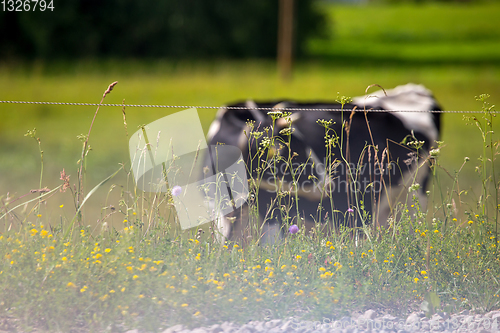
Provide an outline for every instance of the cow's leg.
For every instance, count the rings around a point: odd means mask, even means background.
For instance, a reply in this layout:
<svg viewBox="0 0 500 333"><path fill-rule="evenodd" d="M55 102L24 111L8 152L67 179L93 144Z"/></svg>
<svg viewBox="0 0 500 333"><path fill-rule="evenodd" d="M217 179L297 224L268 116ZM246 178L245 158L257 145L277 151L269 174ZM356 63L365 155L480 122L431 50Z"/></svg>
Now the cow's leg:
<svg viewBox="0 0 500 333"><path fill-rule="evenodd" d="M429 173L429 169L425 161L418 166L415 166L409 171L404 172L399 184L385 187L381 189L382 193L380 200L373 211L377 212L375 220L378 226L386 228L388 227L388 221L391 216L394 218L394 209L398 203L406 203L406 207L411 211L411 206L413 201L413 197L412 193L409 193L409 188L414 184L419 184L420 188L417 192L417 198L421 208L425 211L427 206L427 197L425 193L425 187Z"/></svg>
<svg viewBox="0 0 500 333"><path fill-rule="evenodd" d="M281 225L277 222L264 222L261 228L261 236L260 243L263 245L272 245L276 244L280 242L282 237L281 234Z"/></svg>
<svg viewBox="0 0 500 333"><path fill-rule="evenodd" d="M325 237L330 237L335 233L335 229L334 222L332 221L327 222L329 223L321 222L317 222L311 219L305 219L303 224L305 228L305 231L306 235L311 235Z"/></svg>
<svg viewBox="0 0 500 333"><path fill-rule="evenodd" d="M217 228L216 233L217 241L224 242L227 238L228 240L231 233L231 227L232 229L230 217L226 215L219 215L216 219L216 226Z"/></svg>
<svg viewBox="0 0 500 333"><path fill-rule="evenodd" d="M231 231L227 238L232 241L238 244L243 246L249 243L257 231L252 229L251 219L249 211L249 207L247 202L233 212L227 215L228 220L230 225Z"/></svg>

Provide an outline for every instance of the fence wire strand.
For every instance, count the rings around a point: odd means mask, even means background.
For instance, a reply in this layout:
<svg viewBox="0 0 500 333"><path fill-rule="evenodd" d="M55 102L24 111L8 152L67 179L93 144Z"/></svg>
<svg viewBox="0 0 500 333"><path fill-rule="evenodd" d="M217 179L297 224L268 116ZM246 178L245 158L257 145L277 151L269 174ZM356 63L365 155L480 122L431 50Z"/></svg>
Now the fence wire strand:
<svg viewBox="0 0 500 333"><path fill-rule="evenodd" d="M163 105L141 104L96 103L64 102L25 101L18 101L0 100L0 103L7 104L27 104L50 105L85 106L123 107L132 108L181 108L186 109L190 108L205 109L223 109L244 110L249 108L245 106L207 106L173 105ZM464 111L450 110L393 110L369 109L357 108L356 111L365 112L420 112L443 113L460 113L464 114L469 113L482 113L485 111L472 111L468 110ZM350 110L352 109L329 108L303 108L285 107L281 108L265 107L250 108L265 111L322 111L326 112L329 111L337 112ZM493 110L487 112L496 114L500 112Z"/></svg>

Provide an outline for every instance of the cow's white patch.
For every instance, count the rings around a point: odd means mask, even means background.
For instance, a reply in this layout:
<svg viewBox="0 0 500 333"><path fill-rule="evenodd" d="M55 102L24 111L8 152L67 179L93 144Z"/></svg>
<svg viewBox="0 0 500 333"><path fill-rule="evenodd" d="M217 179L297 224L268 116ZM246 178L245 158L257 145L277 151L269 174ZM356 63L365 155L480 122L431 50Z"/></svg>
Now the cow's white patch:
<svg viewBox="0 0 500 333"><path fill-rule="evenodd" d="M418 131L422 133L428 137L431 145L438 139L438 131L434 123L433 117L431 113L413 112L397 112L392 113L401 120L406 128L410 130Z"/></svg>
<svg viewBox="0 0 500 333"><path fill-rule="evenodd" d="M387 110L397 110L406 112L393 112L392 114L402 121L404 126L409 130L418 131L427 136L432 143L438 139L438 130L435 124L433 115L428 112L407 112L410 111L428 111L436 107L435 102L430 91L421 85L411 84L399 86L391 90L386 91L387 95L382 90L360 97L353 98L353 103L357 105L361 108L371 108L375 109L380 108Z"/></svg>
<svg viewBox="0 0 500 333"><path fill-rule="evenodd" d="M231 232L231 223L227 218L227 217L221 214L220 214L217 219L217 227L219 232L220 232L219 236L219 240L222 241L229 238L229 236Z"/></svg>
<svg viewBox="0 0 500 333"><path fill-rule="evenodd" d="M246 102L246 106L250 112L257 123L264 123L266 119L264 115L258 110L258 107L256 103L255 102L251 100L247 100Z"/></svg>
<svg viewBox="0 0 500 333"><path fill-rule="evenodd" d="M223 108L221 108L217 111L216 118L211 124L208 131L207 136L207 142L210 142L213 138L219 131L221 126L221 120L223 116L227 111L227 109Z"/></svg>

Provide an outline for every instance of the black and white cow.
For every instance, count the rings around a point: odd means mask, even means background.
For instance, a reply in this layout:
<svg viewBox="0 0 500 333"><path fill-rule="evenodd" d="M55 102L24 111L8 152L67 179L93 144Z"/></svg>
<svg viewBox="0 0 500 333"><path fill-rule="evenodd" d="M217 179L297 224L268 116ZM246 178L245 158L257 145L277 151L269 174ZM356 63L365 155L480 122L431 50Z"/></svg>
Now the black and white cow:
<svg viewBox="0 0 500 333"><path fill-rule="evenodd" d="M318 225L330 230L335 225L359 226L365 223L387 226L396 203L408 200L409 186L416 183L420 185L416 192L422 206L426 203L425 188L429 171L426 161L429 151L438 139L440 126L440 113L427 112L441 109L430 91L420 85L409 84L386 91L381 91L353 99L351 103L345 104L342 111L315 111L319 109L342 109L342 104L329 102L299 103L291 101L260 102L248 101L229 105L238 109L221 108L208 132L208 144L236 146L242 151L248 174L251 195L248 199L249 204L217 219L217 225L222 236L228 240L245 241L251 234L252 226L249 217L249 206L254 207L260 218L259 229L263 242L273 242L290 225L295 224L309 228ZM222 153L214 164L227 164ZM292 113L286 117L276 117L280 111ZM369 109L401 112L362 112ZM206 165L211 164L207 156Z"/></svg>

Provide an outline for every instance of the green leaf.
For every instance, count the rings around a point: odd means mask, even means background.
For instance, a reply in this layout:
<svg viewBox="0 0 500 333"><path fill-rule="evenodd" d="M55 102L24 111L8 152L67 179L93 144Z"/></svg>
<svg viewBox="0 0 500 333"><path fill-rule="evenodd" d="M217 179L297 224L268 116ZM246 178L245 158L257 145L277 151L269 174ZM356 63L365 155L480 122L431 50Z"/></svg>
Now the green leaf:
<svg viewBox="0 0 500 333"><path fill-rule="evenodd" d="M121 166L118 170L111 175L106 178L94 187L85 197L75 214L69 225L69 227L64 235L63 239L66 239L69 233L73 228L74 223L81 209L86 202L95 192L100 187L115 176L121 170L122 170L123 166Z"/></svg>

